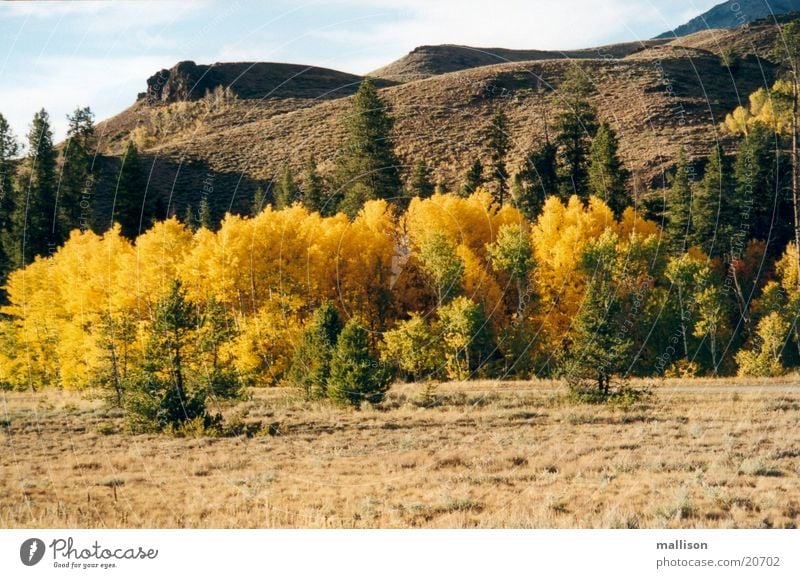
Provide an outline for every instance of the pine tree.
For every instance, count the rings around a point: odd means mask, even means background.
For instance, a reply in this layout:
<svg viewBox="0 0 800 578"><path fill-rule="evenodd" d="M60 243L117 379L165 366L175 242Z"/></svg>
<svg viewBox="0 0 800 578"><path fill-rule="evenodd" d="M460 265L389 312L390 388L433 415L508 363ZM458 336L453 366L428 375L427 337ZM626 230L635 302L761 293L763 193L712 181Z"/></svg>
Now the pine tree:
<svg viewBox="0 0 800 578"><path fill-rule="evenodd" d="M327 393L330 399L338 405L358 408L365 401L373 405L382 403L391 382L392 375L388 368L372 355L369 346L369 334L366 328L355 319L351 319L342 330L331 359L329 384Z"/></svg>
<svg viewBox="0 0 800 578"><path fill-rule="evenodd" d="M21 267L31 262L35 256L52 253L65 239L63 220L57 208L56 165L56 153L53 145L49 117L43 108L35 114L28 137L28 156L19 175L17 201L12 218L11 232L8 236L5 251L15 268Z"/></svg>
<svg viewBox="0 0 800 578"><path fill-rule="evenodd" d="M340 209L351 218L355 217L366 201L376 199L394 199L399 195L402 187L399 171L399 162L395 155L390 133L393 123L388 106L382 101L375 86L370 80L365 79L354 97L352 110L346 121L347 138L336 166L336 188L341 196Z"/></svg>
<svg viewBox="0 0 800 578"><path fill-rule="evenodd" d="M212 231L216 229L209 200L207 195L203 195L201 199L198 214L198 219L199 227Z"/></svg>
<svg viewBox="0 0 800 578"><path fill-rule="evenodd" d="M691 230L691 200L692 192L685 152L681 149L676 170L666 196L666 217L668 221L666 228L670 248L673 252L680 253L686 250Z"/></svg>
<svg viewBox="0 0 800 578"><path fill-rule="evenodd" d="M597 394L604 398L611 394L611 383L615 376L625 377L630 360L629 355L633 345L629 334L620 330L619 315L622 308L616 285L620 272L617 266L618 254L618 237L608 229L598 240L590 242L582 253L580 268L588 280L586 294L580 309L574 320L569 349L560 361L561 372L571 389L576 393L583 395L587 393L587 384L595 383Z"/></svg>
<svg viewBox="0 0 800 578"><path fill-rule="evenodd" d="M608 124L603 121L598 128L591 145L590 151L588 173L588 184L589 194L601 198L612 209L617 219L621 216L624 209L630 205L630 199L627 193L626 184L629 177L629 173L622 164L618 155L618 142L616 134Z"/></svg>
<svg viewBox="0 0 800 578"><path fill-rule="evenodd" d="M121 225L123 235L129 239L133 239L148 228L152 224L155 214L154 208L155 204L151 196L147 194L147 188L137 149L133 141L129 141L122 157L115 194L113 214L114 220Z"/></svg>
<svg viewBox="0 0 800 578"><path fill-rule="evenodd" d="M555 140L560 152L561 163L559 167L559 194L563 200L567 200L570 196L575 195L584 200L588 199L588 157L591 141L597 129L597 120L596 111L587 98L592 94L592 86L586 77L586 73L580 67L572 67L560 88L562 99L562 106L555 119L557 133Z"/></svg>
<svg viewBox="0 0 800 578"><path fill-rule="evenodd" d="M15 191L13 185L13 178L15 169L13 161L18 153L19 149L15 136L4 116L0 113L0 304L4 304L6 300L4 286L12 265L10 257L5 252L6 246L13 246L13 217L16 205Z"/></svg>
<svg viewBox="0 0 800 578"><path fill-rule="evenodd" d="M787 198L782 186L787 168L785 157L780 155L779 145L775 133L762 123L755 122L741 140L737 150L734 170L735 194L731 200L725 200L735 212L734 224L740 225L734 234L737 243L743 248L749 237L765 241L774 256L779 255L786 243L792 238L791 219L791 201Z"/></svg>
<svg viewBox="0 0 800 578"><path fill-rule="evenodd" d="M254 193L250 211L250 216L255 217L265 208L267 196L263 187L259 186L255 189Z"/></svg>
<svg viewBox="0 0 800 578"><path fill-rule="evenodd" d="M302 335L300 343L295 351L288 376L289 381L303 389L306 399L318 399L326 396L330 374L330 365L332 356L342 329L342 325L338 312L331 302L325 300L315 312L311 322Z"/></svg>
<svg viewBox="0 0 800 578"><path fill-rule="evenodd" d="M59 185L59 204L63 209L68 229L87 229L91 221L90 208L94 185L92 172L95 150L95 141L94 116L89 107L76 109L72 115L67 117L69 122L66 142L62 151L62 166Z"/></svg>
<svg viewBox="0 0 800 578"><path fill-rule="evenodd" d="M508 174L506 166L506 159L509 148L509 144L508 121L507 117L502 109L497 109L487 130L487 140L492 164L491 168L493 177L496 181L495 198L499 205L503 206L508 188Z"/></svg>
<svg viewBox="0 0 800 578"><path fill-rule="evenodd" d="M184 226L189 230L193 232L196 232L198 228L197 220L194 213L194 209L191 204L187 204L184 215L183 222Z"/></svg>
<svg viewBox="0 0 800 578"><path fill-rule="evenodd" d="M128 393L124 401L130 429L134 432L162 431L181 427L186 421L201 420L203 427L210 427L216 420L207 414L206 407L207 389L198 385L196 373L192 371L192 362L197 355L192 343L200 322L193 305L188 301L180 281L175 281L169 293L157 303L153 320L150 328L147 348L142 365L133 374L126 385Z"/></svg>
<svg viewBox="0 0 800 578"><path fill-rule="evenodd" d="M459 194L463 197L467 197L474 193L484 182L483 173L483 166L478 158L475 160L465 174Z"/></svg>
<svg viewBox="0 0 800 578"><path fill-rule="evenodd" d="M537 218L542 209L545 199L549 196L557 193L558 189L557 158L558 150L555 144L547 142L543 146L527 156L521 170L515 177L514 205L519 209L528 220L533 221Z"/></svg>
<svg viewBox="0 0 800 578"><path fill-rule="evenodd" d="M326 200L323 180L318 173L315 159L313 157L308 160L306 165L303 177L302 198L302 203L309 212L317 212L324 216L330 216L335 210L335 206Z"/></svg>
<svg viewBox="0 0 800 578"><path fill-rule="evenodd" d="M705 253L711 256L730 255L732 250L731 242L734 224L737 213L732 198L735 192L730 165L727 158L719 145L715 145L710 153L704 176L695 191L692 204L692 223L691 244L701 247Z"/></svg>
<svg viewBox="0 0 800 578"><path fill-rule="evenodd" d="M424 162L419 161L415 166L409 180L407 188L409 198L417 197L423 199L430 197L434 192L434 185L431 179L430 170Z"/></svg>
<svg viewBox="0 0 800 578"><path fill-rule="evenodd" d="M275 208L279 210L290 207L295 200L297 193L297 189L292 171L288 164L284 164L280 177L273 187L275 204Z"/></svg>

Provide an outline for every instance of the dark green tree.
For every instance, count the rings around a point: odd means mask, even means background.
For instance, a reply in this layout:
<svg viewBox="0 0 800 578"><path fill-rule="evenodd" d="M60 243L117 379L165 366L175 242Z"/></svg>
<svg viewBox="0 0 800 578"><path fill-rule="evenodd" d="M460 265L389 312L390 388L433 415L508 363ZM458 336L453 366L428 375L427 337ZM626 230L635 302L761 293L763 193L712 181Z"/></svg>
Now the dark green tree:
<svg viewBox="0 0 800 578"><path fill-rule="evenodd" d="M303 176L302 202L306 209L311 212L317 212L324 216L330 216L336 208L332 203L326 201L324 182L322 178L317 171L316 160L312 157L307 161Z"/></svg>
<svg viewBox="0 0 800 578"><path fill-rule="evenodd" d="M558 190L557 157L558 151L556 144L547 142L543 146L527 156L521 170L515 176L514 204L525 216L529 220L533 221L537 218L544 204L545 199L550 195L556 194Z"/></svg>
<svg viewBox="0 0 800 578"><path fill-rule="evenodd" d="M741 140L737 150L734 168L735 194L731 204L736 213L739 228L734 233L737 242L742 248L750 237L767 242L768 249L775 258L782 253L786 243L793 237L791 207L791 200L786 196L784 182L788 167L786 156L780 154L780 146L776 134L766 126L757 122Z"/></svg>
<svg viewBox="0 0 800 578"><path fill-rule="evenodd" d="M192 365L197 353L195 340L200 321L194 307L188 300L180 282L175 280L168 295L157 303L149 332L147 347L142 364L129 379L126 385L125 407L129 428L135 433L163 431L180 428L186 421L201 420L203 428L212 427L220 419L209 416L206 407L208 390L200 384Z"/></svg>
<svg viewBox="0 0 800 578"><path fill-rule="evenodd" d="M393 123L388 106L381 99L374 84L367 78L362 83L354 98L351 111L345 121L347 136L341 154L336 163L336 188L341 198L340 209L353 219L365 202L374 199L394 199L399 195L402 187L399 171L399 163L395 155L391 135Z"/></svg>
<svg viewBox="0 0 800 578"><path fill-rule="evenodd" d="M418 197L422 199L430 197L434 192L434 184L431 179L431 174L430 170L424 162L420 161L415 165L410 177L407 187L407 194L409 198Z"/></svg>
<svg viewBox="0 0 800 578"><path fill-rule="evenodd" d="M588 173L588 184L589 194L602 198L618 219L621 215L625 208L630 205L630 198L627 192L627 184L629 173L622 164L618 155L618 139L612 128L603 121L599 126L592 142L590 149Z"/></svg>
<svg viewBox="0 0 800 578"><path fill-rule="evenodd" d="M84 230L88 228L91 222L91 198L94 191L94 180L92 172L96 144L95 139L94 116L89 107L76 109L72 115L67 117L69 123L66 141L62 150L62 165L59 184L59 204L62 208L67 228L71 230L77 228Z"/></svg>
<svg viewBox="0 0 800 578"><path fill-rule="evenodd" d="M146 183L137 148L133 142L129 141L122 157L116 185L113 208L113 219L120 224L123 235L130 239L134 239L152 225L155 215L155 201L148 194Z"/></svg>
<svg viewBox="0 0 800 578"><path fill-rule="evenodd" d="M197 219L195 216L194 209L191 204L187 204L184 215L183 219L183 223L185 227L189 230L193 232L197 231L198 227Z"/></svg>
<svg viewBox="0 0 800 578"><path fill-rule="evenodd" d="M273 187L273 191L275 203L275 208L279 210L290 207L296 199L298 190L291 169L288 164L284 164L279 178Z"/></svg>
<svg viewBox="0 0 800 578"><path fill-rule="evenodd" d="M65 238L63 222L57 206L56 159L48 113L43 109L35 114L28 137L28 155L18 175L19 181L16 205L12 217L11 231L6 239L5 252L14 267L18 268L29 263L38 255L52 254Z"/></svg>
<svg viewBox="0 0 800 578"><path fill-rule="evenodd" d="M19 151L19 145L9 125L4 116L0 113L0 287L4 286L8 274L12 266L11 258L5 253L5 246L13 246L12 234L13 220L16 204L16 195L13 184L15 170L14 161ZM0 303L5 303L5 291L0 288Z"/></svg>
<svg viewBox="0 0 800 578"><path fill-rule="evenodd" d="M483 171L484 173L482 162L478 159L475 160L465 174L463 180L459 193L463 197L467 197L474 193L484 182Z"/></svg>
<svg viewBox="0 0 800 578"><path fill-rule="evenodd" d="M326 396L330 371L330 366L332 355L342 329L342 324L338 313L332 302L324 301L315 312L313 318L303 334L294 355L288 377L290 382L301 387L307 399L318 399Z"/></svg>
<svg viewBox="0 0 800 578"><path fill-rule="evenodd" d="M212 231L216 229L211 207L207 195L203 195L201 199L198 214L198 219L199 227Z"/></svg>
<svg viewBox="0 0 800 578"><path fill-rule="evenodd" d="M597 116L594 108L589 101L593 88L582 68L574 66L568 72L560 87L561 105L555 119L556 131L555 142L559 150L559 194L564 201L574 194L584 200L588 199L588 159L591 142L597 128Z"/></svg>
<svg viewBox="0 0 800 578"><path fill-rule="evenodd" d="M506 165L506 159L510 144L508 121L507 117L502 109L498 109L495 113L487 129L487 140L491 161L491 170L493 178L496 182L495 198L500 206L503 206L508 189L508 179L509 177Z"/></svg>
<svg viewBox="0 0 800 578"><path fill-rule="evenodd" d="M612 381L617 376L626 377L627 368L630 363L630 353L633 346L629 333L622 331L619 318L621 303L616 284L619 276L617 238L615 234L607 231L596 241L589 244L582 254L580 268L588 280L586 294L580 309L573 322L569 345L560 362L560 371L574 393L581 395L591 392L590 384L594 384L596 393L603 399L610 394Z"/></svg>
<svg viewBox="0 0 800 578"><path fill-rule="evenodd" d="M338 405L359 408L364 401L374 405L382 402L391 383L392 373L369 349L369 334L366 328L355 319L351 319L341 331L331 360L329 384L327 392L330 399Z"/></svg>
<svg viewBox="0 0 800 578"><path fill-rule="evenodd" d="M672 178L671 186L667 191L665 204L667 224L666 229L670 250L679 254L685 251L688 247L691 231L691 198L692 194L691 185L685 152L681 150L675 172Z"/></svg>
<svg viewBox="0 0 800 578"><path fill-rule="evenodd" d="M267 196L265 192L263 187L259 186L255 189L254 193L250 211L250 216L254 217L258 215L263 210L266 205L267 200Z"/></svg>
<svg viewBox="0 0 800 578"><path fill-rule="evenodd" d="M691 244L701 247L706 254L713 256L730 255L732 250L732 238L736 219L738 215L734 202L735 188L730 163L720 146L716 145L711 150L703 178L695 189L692 205L692 230L690 238Z"/></svg>

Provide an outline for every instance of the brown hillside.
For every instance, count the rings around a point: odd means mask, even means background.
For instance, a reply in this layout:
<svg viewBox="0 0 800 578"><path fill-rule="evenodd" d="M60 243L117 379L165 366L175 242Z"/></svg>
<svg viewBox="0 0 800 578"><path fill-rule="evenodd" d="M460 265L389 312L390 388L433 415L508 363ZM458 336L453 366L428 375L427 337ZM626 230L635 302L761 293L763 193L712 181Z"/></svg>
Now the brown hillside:
<svg viewBox="0 0 800 578"><path fill-rule="evenodd" d="M331 170L343 136L342 121L350 107L350 98L341 95L356 88L350 78L340 90L329 86L316 95L302 91L250 98L248 92L228 98L148 104L147 98L99 126L104 154L116 154L132 130L147 158L156 160L151 172L151 192L169 199L178 214L187 202L198 203L203 181L211 174L215 179L213 202L218 211L246 208L255 186L268 184L287 161L296 172L313 154L323 174ZM624 58L614 57L609 49L601 57L581 59L598 91L592 98L603 119L610 121L621 137L621 154L634 175L635 193L661 186L682 145L692 159L705 155L714 141L722 138L717 128L726 113L745 100L750 92L772 81L776 68L764 58L771 28L752 26L733 31L695 35L635 51L620 46L613 50ZM424 159L446 187L456 187L463 172L475 157L487 157L482 134L496 107L503 107L509 117L512 144L510 164L513 171L521 164L525 154L544 140L546 128L559 104L558 88L571 62L562 58L497 64L446 73L382 88L381 95L390 103L396 120L394 137L398 154L405 167ZM730 70L714 52L726 46L741 47L739 64Z"/></svg>

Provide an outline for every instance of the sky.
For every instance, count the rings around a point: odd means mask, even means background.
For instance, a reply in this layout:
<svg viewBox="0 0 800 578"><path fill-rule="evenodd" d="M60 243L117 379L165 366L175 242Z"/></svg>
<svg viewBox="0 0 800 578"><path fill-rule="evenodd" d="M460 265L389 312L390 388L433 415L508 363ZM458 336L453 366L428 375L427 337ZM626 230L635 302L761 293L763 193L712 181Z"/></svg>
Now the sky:
<svg viewBox="0 0 800 578"><path fill-rule="evenodd" d="M34 112L45 107L52 119L56 140L64 139L67 114L77 107L90 106L99 120L112 116L131 105L151 75L184 59L204 64L229 61L268 61L317 65L362 75L399 58L420 45L452 43L472 46L563 50L650 38L683 23L721 1L715 0L320 0L293 2L284 0L110 1L6 2L0 3L0 113L7 118L19 140L23 141Z"/></svg>

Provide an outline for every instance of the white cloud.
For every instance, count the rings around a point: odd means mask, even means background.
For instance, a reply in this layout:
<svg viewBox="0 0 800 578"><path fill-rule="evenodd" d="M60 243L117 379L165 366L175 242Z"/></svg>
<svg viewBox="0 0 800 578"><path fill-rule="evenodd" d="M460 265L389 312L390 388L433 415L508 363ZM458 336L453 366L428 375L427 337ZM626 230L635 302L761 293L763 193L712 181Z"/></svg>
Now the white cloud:
<svg viewBox="0 0 800 578"><path fill-rule="evenodd" d="M2 91L3 98L2 111L21 139L33 116L34 112L44 107L49 113L57 141L64 138L67 124L65 116L79 106L89 106L102 117L119 112L133 103L138 92L144 91L146 79L172 57L163 56L135 56L124 58L100 59L65 57L54 57L42 58L33 69L28 71L24 78L4 77Z"/></svg>

